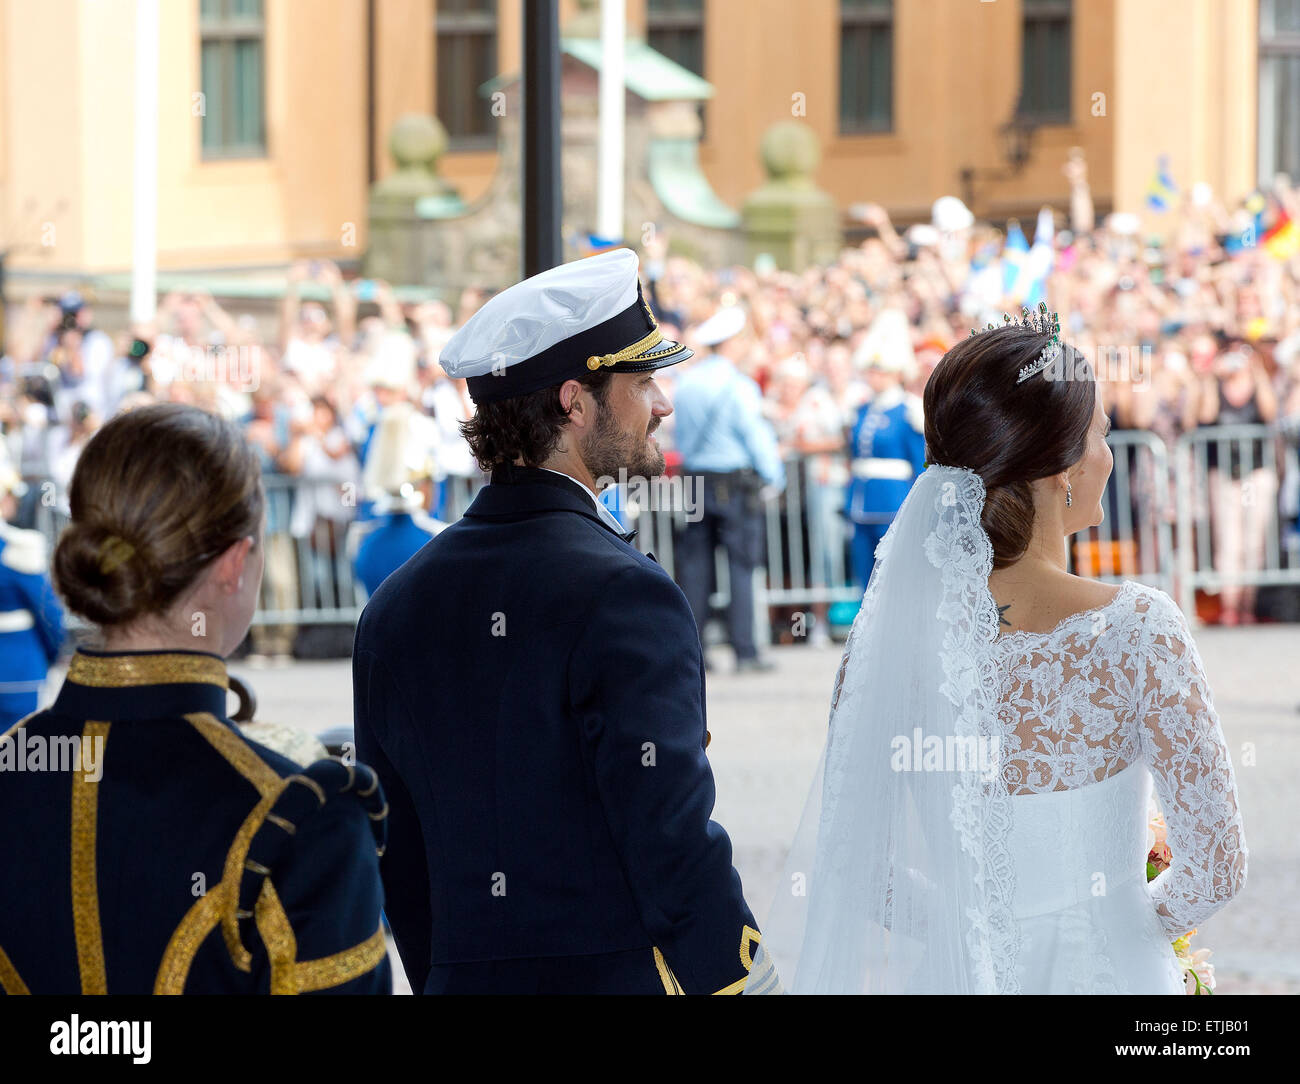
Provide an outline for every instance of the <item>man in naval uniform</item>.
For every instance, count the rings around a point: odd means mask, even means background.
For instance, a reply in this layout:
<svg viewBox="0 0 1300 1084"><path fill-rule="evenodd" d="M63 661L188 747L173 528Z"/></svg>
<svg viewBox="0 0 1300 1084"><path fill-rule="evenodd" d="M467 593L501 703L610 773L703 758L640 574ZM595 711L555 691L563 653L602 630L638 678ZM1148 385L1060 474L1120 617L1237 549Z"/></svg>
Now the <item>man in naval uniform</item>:
<svg viewBox="0 0 1300 1084"><path fill-rule="evenodd" d="M382 866L388 915L411 986L426 993L735 993L776 980L749 972L760 938L732 864L729 837L711 818L715 792L706 747L703 661L692 612L682 593L653 558L640 552L595 494L624 467L630 477L657 475L665 465L653 433L672 407L655 382L655 370L689 356L689 350L663 338L641 294L635 253L619 249L552 269L497 294L448 342L439 361L452 377L465 377L477 411L463 431L491 480L463 515L384 581L361 614L353 652L358 755L375 766L391 802L391 837Z"/></svg>
<svg viewBox="0 0 1300 1084"><path fill-rule="evenodd" d="M860 407L850 432L851 480L846 493L846 514L853 524L852 555L855 577L865 592L875 560L875 552L925 462L924 425L921 399L904 391L903 379L914 363L907 317L899 310L886 309L878 315L854 358L859 368L865 369L873 397Z"/></svg>
<svg viewBox="0 0 1300 1084"><path fill-rule="evenodd" d="M726 551L729 575L728 636L735 655L737 672L773 670L771 661L759 656L755 640L754 571L764 564L765 519L763 495L784 489L785 475L774 431L762 412L762 393L757 383L738 368L748 349L745 311L738 306L726 306L695 329L696 339L711 352L690 369L677 388L677 440L685 476L698 476L702 484L701 515L684 523L676 539L676 565L679 582L693 609L702 640L709 618L716 549L719 545Z"/></svg>

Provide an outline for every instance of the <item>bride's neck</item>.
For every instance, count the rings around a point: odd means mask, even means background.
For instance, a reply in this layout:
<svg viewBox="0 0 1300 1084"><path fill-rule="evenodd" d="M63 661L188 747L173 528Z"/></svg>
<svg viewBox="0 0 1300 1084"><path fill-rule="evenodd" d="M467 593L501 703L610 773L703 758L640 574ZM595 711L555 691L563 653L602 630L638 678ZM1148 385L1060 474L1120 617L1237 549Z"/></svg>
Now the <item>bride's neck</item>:
<svg viewBox="0 0 1300 1084"><path fill-rule="evenodd" d="M1025 554L1019 563L1032 562L1046 571L1068 572L1067 545L1068 537L1064 529L1063 519L1058 509L1045 509L1040 505L1037 511L1033 533Z"/></svg>
<svg viewBox="0 0 1300 1084"><path fill-rule="evenodd" d="M1063 537L1053 551L1048 542L1038 540L1037 535L1023 557L1011 565L991 573L989 579L990 589L995 591L1002 586L1031 584L1069 573Z"/></svg>

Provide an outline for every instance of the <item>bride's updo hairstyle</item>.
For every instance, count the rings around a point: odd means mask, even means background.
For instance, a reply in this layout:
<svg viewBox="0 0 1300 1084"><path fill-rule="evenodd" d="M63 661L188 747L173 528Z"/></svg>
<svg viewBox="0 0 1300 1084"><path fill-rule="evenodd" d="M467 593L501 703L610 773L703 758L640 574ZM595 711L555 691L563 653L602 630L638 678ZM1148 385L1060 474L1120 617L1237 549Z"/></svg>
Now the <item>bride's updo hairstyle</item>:
<svg viewBox="0 0 1300 1084"><path fill-rule="evenodd" d="M52 564L54 582L70 609L101 626L123 626L143 616L164 612L217 556L244 536L258 537L264 498L257 458L233 423L190 405L166 403L144 406L113 417L89 441L80 455L69 488L71 521L57 541Z"/></svg>
<svg viewBox="0 0 1300 1084"><path fill-rule="evenodd" d="M969 468L981 476L988 494L981 522L993 545L995 568L1004 568L1024 556L1032 535L1035 513L1031 481L1064 472L1083 457L1095 406L1095 374L1080 352L1064 342L1054 363L1017 384L1021 369L1033 365L1052 340L1052 334L1016 322L972 335L947 352L932 373L924 390L925 438L929 463Z"/></svg>

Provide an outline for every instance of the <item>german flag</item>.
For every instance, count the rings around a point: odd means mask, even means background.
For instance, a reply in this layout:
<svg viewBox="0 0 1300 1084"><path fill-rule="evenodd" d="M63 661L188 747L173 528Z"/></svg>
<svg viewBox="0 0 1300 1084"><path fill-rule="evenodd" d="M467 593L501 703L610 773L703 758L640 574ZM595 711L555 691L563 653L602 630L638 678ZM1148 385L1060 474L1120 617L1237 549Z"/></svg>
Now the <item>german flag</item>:
<svg viewBox="0 0 1300 1084"><path fill-rule="evenodd" d="M1277 218L1262 239L1263 246L1272 257L1278 260L1288 260L1300 253L1300 227L1287 213L1285 209L1279 207Z"/></svg>

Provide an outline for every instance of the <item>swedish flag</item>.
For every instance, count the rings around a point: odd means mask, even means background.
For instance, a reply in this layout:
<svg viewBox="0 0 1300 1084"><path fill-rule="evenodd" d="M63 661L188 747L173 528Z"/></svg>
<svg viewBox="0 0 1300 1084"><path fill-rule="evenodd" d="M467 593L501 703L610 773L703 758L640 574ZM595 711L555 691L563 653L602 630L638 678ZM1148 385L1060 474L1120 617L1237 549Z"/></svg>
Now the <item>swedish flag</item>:
<svg viewBox="0 0 1300 1084"><path fill-rule="evenodd" d="M1161 212L1168 210L1179 191L1170 173L1168 155L1161 154L1158 158L1156 171L1146 191L1147 207L1154 211Z"/></svg>

